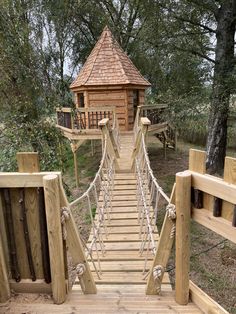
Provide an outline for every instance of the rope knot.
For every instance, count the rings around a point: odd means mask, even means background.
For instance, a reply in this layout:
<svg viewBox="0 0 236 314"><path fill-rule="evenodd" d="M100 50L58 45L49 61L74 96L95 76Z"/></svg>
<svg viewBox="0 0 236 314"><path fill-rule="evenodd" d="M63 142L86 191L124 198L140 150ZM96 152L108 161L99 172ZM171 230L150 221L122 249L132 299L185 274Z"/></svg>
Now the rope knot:
<svg viewBox="0 0 236 314"><path fill-rule="evenodd" d="M175 205L173 204L168 204L166 207L167 215L168 213L168 218L171 220L175 220L176 218L176 212Z"/></svg>
<svg viewBox="0 0 236 314"><path fill-rule="evenodd" d="M68 208L66 207L62 207L61 210L61 217L62 231L63 239L66 240L67 236L66 226L65 225L66 221L68 221L70 217L70 212Z"/></svg>
<svg viewBox="0 0 236 314"><path fill-rule="evenodd" d="M156 286L157 293L158 295L161 291L161 282L162 284L161 280L164 273L164 267L162 265L158 265L153 268L153 276Z"/></svg>
<svg viewBox="0 0 236 314"><path fill-rule="evenodd" d="M85 265L81 263L77 265L76 270L77 276L80 277L85 273L86 269Z"/></svg>

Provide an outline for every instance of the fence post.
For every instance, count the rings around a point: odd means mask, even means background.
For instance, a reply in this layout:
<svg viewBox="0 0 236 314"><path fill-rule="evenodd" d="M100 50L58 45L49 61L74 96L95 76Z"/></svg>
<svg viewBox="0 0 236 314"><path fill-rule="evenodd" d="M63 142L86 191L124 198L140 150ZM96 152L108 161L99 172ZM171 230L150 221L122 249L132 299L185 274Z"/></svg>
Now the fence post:
<svg viewBox="0 0 236 314"><path fill-rule="evenodd" d="M190 222L191 200L191 173L188 171L176 173L176 279L175 298L177 303L183 305L188 304L189 298L189 280L190 258Z"/></svg>
<svg viewBox="0 0 236 314"><path fill-rule="evenodd" d="M39 157L37 152L19 152L17 153L17 157L18 171L21 172L31 172L29 173L36 172L40 172Z"/></svg>
<svg viewBox="0 0 236 314"><path fill-rule="evenodd" d="M63 248L62 233L60 211L59 179L57 175L44 175L43 181L45 197L45 204L47 224L50 260L51 269L52 285L52 292L54 301L56 304L60 304L64 302L66 297L66 281L65 277L64 256Z"/></svg>

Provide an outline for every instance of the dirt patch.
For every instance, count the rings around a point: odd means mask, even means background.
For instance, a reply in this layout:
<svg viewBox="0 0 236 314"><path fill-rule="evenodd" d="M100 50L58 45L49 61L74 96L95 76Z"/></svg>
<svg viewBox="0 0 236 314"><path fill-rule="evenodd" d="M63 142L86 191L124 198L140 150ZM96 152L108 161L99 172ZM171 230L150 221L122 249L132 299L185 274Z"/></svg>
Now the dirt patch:
<svg viewBox="0 0 236 314"><path fill-rule="evenodd" d="M190 276L191 280L199 286L204 291L231 313L236 314L236 245L204 227L192 221L191 226L191 256L190 265L191 269ZM170 195L173 184L175 180L175 173L188 169L188 155L189 145L181 142L177 151L167 150L167 156L165 160L163 149L161 145L154 137L150 137L148 141L150 162L153 170L158 182L165 192ZM174 259L175 253L173 248L172 253L167 268L169 272L172 284L175 285L175 263ZM159 231L160 230L165 213L164 209L159 211L158 224Z"/></svg>

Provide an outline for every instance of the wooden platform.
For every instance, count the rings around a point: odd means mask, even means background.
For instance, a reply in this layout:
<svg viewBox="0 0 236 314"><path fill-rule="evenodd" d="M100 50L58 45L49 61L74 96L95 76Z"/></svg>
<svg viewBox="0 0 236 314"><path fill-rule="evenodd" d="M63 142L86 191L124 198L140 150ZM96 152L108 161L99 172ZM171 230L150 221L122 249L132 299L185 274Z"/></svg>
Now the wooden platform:
<svg viewBox="0 0 236 314"><path fill-rule="evenodd" d="M51 299L42 300L42 297L35 300L26 297L25 301L22 303L16 298L9 303L0 307L0 313L25 313L29 314L42 313L58 313L62 314L81 313L158 313L162 314L169 313L180 313L193 314L202 313L195 304L190 303L186 306L181 306L176 303L169 279L168 273L165 273L163 281L161 296L146 296L145 293L146 280L144 278L143 271L145 255L141 256L139 251L141 243L139 232L136 192L136 179L134 173L131 172L131 157L133 146L133 139L132 134L125 133L121 138L121 148L119 164L120 170L115 176L115 182L113 194L113 205L110 223L108 227L109 233L107 238L104 242L106 251L105 255L99 253L101 260L102 275L100 280L97 276L92 263L90 264L96 283L98 292L97 295L83 295L80 286L77 281L65 303L61 305L54 305ZM151 253L148 256L147 266L150 267L153 257ZM156 243L158 242L159 236L156 229L155 236ZM92 235L90 235L88 242L92 240Z"/></svg>

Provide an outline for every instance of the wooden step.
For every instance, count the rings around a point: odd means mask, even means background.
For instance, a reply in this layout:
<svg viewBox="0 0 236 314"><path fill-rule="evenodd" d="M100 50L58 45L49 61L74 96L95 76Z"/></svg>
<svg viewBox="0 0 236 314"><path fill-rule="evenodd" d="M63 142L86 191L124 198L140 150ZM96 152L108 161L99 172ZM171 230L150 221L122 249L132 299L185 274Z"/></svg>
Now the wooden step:
<svg viewBox="0 0 236 314"><path fill-rule="evenodd" d="M141 271L137 272L124 271L118 272L120 271L114 272L102 272L101 279L98 278L96 272L92 271L96 284L125 284L123 283L130 284L141 284L141 285L146 283L146 279L145 281L144 276ZM168 273L165 273L163 277L163 284L169 284L169 277Z"/></svg>
<svg viewBox="0 0 236 314"><path fill-rule="evenodd" d="M139 251L106 251L103 255L100 251L98 255L101 261L118 261L120 260L125 261L140 261L138 260L144 261L146 257L146 255L140 255ZM153 255L151 252L147 255L148 260L154 261L153 260L154 256ZM96 262L97 258L97 254L94 254L93 258Z"/></svg>
<svg viewBox="0 0 236 314"><path fill-rule="evenodd" d="M141 247L141 242L119 242L106 242L104 238L104 242L105 250L108 251L139 251L140 247ZM94 252L96 250L94 246L93 249ZM155 241L156 247L157 245L157 241ZM145 251L144 254L145 256Z"/></svg>
<svg viewBox="0 0 236 314"><path fill-rule="evenodd" d="M102 273L105 274L105 272L111 272L115 273L120 272L137 272L141 273L142 272L144 268L145 262L144 260L134 261L124 261L118 260L120 261L103 261L102 264ZM147 263L147 268L148 270L151 266L152 261L150 259ZM95 271L94 266L92 262L89 263L89 264L92 271Z"/></svg>
<svg viewBox="0 0 236 314"><path fill-rule="evenodd" d="M128 242L126 241L133 242L139 242L139 244L141 240L139 234L137 233L132 234L128 233L121 233L119 234L109 233L106 239L104 236L104 241L109 242ZM157 240L159 239L159 236L156 232L154 235L154 239ZM88 240L88 242L91 242L93 238L93 235L91 234Z"/></svg>

